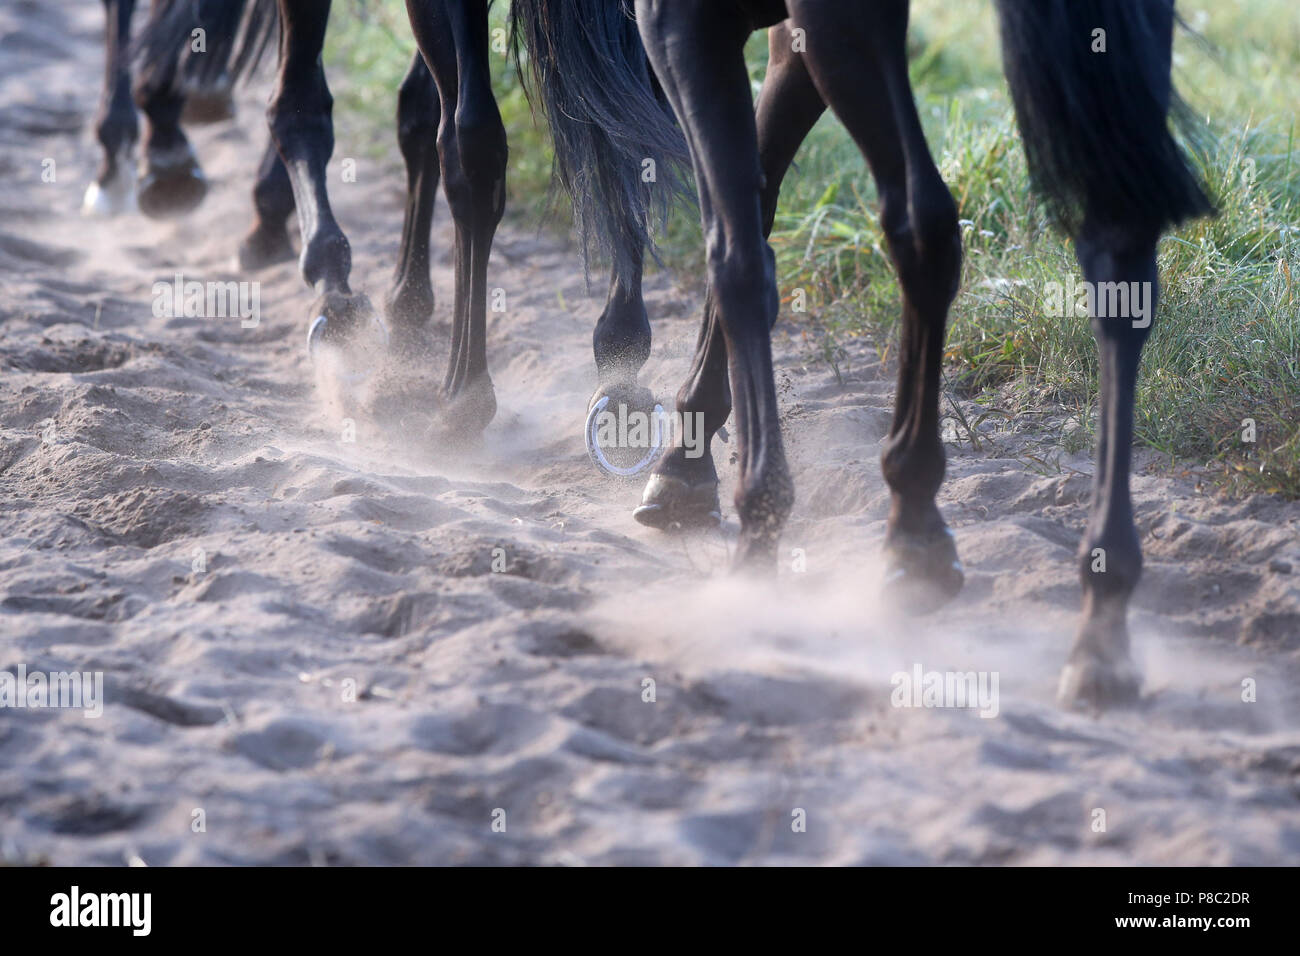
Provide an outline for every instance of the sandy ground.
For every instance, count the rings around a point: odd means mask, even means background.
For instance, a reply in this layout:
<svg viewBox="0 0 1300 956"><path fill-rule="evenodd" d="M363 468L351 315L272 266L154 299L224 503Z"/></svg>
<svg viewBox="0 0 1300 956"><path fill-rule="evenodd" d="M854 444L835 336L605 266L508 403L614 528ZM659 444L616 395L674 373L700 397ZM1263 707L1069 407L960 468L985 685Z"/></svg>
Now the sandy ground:
<svg viewBox="0 0 1300 956"><path fill-rule="evenodd" d="M507 291L509 311L490 317L490 355L502 410L479 448L454 461L423 455L408 438L359 425L352 444L317 396L303 345L309 295L291 265L260 275L263 321L155 318L150 287L175 275L222 280L249 218L250 176L265 136L255 88L235 124L194 131L214 191L199 212L177 223L83 221L76 212L96 156L89 126L99 88L102 7L91 2L12 0L0 23L0 671L103 671L108 702L97 720L69 710L0 709L0 862L200 864L1020 863L1269 864L1300 862L1300 506L1263 498L1222 502L1184 478L1138 475L1134 493L1148 565L1132 619L1147 692L1139 709L1102 715L1065 713L1052 702L1079 598L1072 555L1085 520L1088 456L1064 456L1044 475L1023 464L1033 433L1018 426L954 448L942 501L968 569L968 587L953 605L923 620L894 620L878 607L876 558L888 501L877 465L893 377L867 349L853 349L843 383L812 361L795 329L778 337L779 377L800 497L779 582L759 590L723 574L735 527L685 539L664 537L631 521L640 486L609 481L584 459L580 422L594 381L589 336L597 310L572 249L508 225L498 237L489 284ZM402 222L399 160L359 161L357 183L342 183L338 160L365 153L341 134L331 178L337 211L354 244L356 285L381 298ZM914 668L998 673L998 714L891 706L891 675ZM659 276L649 282L657 345L643 381L670 397L687 367L700 301ZM434 263L441 323L451 300L449 257ZM449 249L448 215L439 210L435 247ZM57 182L41 182L42 159L56 160Z"/></svg>

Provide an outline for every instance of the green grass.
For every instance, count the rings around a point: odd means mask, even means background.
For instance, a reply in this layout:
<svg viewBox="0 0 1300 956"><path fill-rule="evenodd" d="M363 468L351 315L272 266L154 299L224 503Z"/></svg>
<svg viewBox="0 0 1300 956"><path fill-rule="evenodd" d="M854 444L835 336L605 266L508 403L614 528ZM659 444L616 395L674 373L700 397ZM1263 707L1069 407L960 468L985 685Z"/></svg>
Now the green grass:
<svg viewBox="0 0 1300 956"><path fill-rule="evenodd" d="M1172 457L1203 464L1225 489L1300 495L1300 225L1300 149L1295 108L1300 101L1300 7L1291 0L1197 0L1179 4L1182 15L1205 39L1181 33L1174 56L1180 89L1204 125L1199 161L1221 200L1219 218L1189 225L1160 243L1162 305L1144 357L1138 400L1137 440ZM960 207L966 257L962 288L952 310L947 352L949 388L988 407L991 418L1070 420L1078 426L1061 433L1067 451L1090 444L1095 426L1096 356L1086 319L1044 316L1043 286L1079 273L1069 245L1051 230L1029 195L1026 171L1000 66L990 0L914 0L909 49L917 101L936 160ZM839 124L828 116L814 129L786 181L773 240L784 301L803 289L809 312L788 318L802 323L817 353L833 364L848 338L867 336L885 350L896 336L899 290L882 245L873 185L860 155ZM352 78L338 108L391 124L395 88L413 48L400 10L382 9L367 23L335 24L327 60ZM502 55L494 76L511 143L510 198L514 217L540 222L550 181L546 133L534 123L510 62ZM685 211L671 222L663 243L667 266L698 282L701 247L698 222ZM748 47L755 90L762 77L767 46L760 35ZM1256 442L1242 441L1243 420L1255 421ZM392 132L377 131L372 140L391 152ZM567 226L562 203L552 213L557 228Z"/></svg>

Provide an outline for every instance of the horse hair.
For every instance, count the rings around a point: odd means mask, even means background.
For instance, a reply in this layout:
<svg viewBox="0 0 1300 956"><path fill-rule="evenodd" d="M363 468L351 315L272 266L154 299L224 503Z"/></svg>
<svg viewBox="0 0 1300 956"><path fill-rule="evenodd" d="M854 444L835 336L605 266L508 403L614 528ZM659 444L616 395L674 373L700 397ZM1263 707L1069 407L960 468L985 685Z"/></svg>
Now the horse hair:
<svg viewBox="0 0 1300 956"><path fill-rule="evenodd" d="M997 0L1005 71L1013 97L1032 180L1056 220L1072 235L1078 234L1085 212L1097 223L1138 223L1156 231L1214 211L1207 189L1189 163L1189 158L1172 133L1170 119L1186 130L1190 116L1171 86L1170 40L1175 23L1174 0ZM1105 52L1093 52L1098 30L1104 30Z"/></svg>
<svg viewBox="0 0 1300 956"><path fill-rule="evenodd" d="M221 81L236 82L247 79L255 73L280 30L276 0L162 0L133 45L132 54L141 75L154 74L174 63L181 50L181 67L171 76L171 82L183 85L186 91L210 89ZM199 28L205 30L206 50L202 55L192 55L189 47L193 31Z"/></svg>
<svg viewBox="0 0 1300 956"><path fill-rule="evenodd" d="M554 144L553 183L564 190L573 201L574 219L585 261L610 261L617 278L627 277L640 268L642 247L657 257L653 236L663 225L674 202L693 199L688 171L690 159L685 139L650 68L629 3L624 0L514 0L511 12L512 39L516 61L531 103L543 103ZM643 183L642 174L646 161L653 160L656 182ZM527 49L526 64L520 47Z"/></svg>

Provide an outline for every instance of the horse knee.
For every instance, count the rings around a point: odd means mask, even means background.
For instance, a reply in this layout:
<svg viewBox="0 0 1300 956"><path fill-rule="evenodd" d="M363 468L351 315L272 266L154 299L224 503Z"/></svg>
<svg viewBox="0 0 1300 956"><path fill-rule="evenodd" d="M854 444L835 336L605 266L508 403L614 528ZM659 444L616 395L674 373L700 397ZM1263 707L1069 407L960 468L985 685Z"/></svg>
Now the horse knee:
<svg viewBox="0 0 1300 956"><path fill-rule="evenodd" d="M924 257L938 261L960 260L960 236L957 207L949 190L940 182L936 186L916 191L912 198L911 218L914 237Z"/></svg>
<svg viewBox="0 0 1300 956"><path fill-rule="evenodd" d="M480 211L487 211L499 216L504 209L504 183L508 157L508 147L505 128L493 100L489 105L470 107L463 103L456 114L456 136L461 167L473 201Z"/></svg>
<svg viewBox="0 0 1300 956"><path fill-rule="evenodd" d="M757 314L765 318L764 329L770 329L774 324L779 305L779 298L775 281L775 255L770 246L761 241L750 248L741 248L727 244L724 239L710 239L706 256L709 276L720 318L731 335L744 335L744 328Z"/></svg>
<svg viewBox="0 0 1300 956"><path fill-rule="evenodd" d="M505 130L499 115L492 111L467 110L462 106L456 110L454 122L443 124L438 143L444 189L453 218L459 222L468 222L481 214L488 214L498 219L504 210L504 183L507 155Z"/></svg>
<svg viewBox="0 0 1300 956"><path fill-rule="evenodd" d="M282 156L296 154L304 147L310 150L323 150L325 159L332 153L334 145L332 118L333 97L322 82L310 89L311 96L302 96L301 91L277 90L267 109L267 122L272 136Z"/></svg>
<svg viewBox="0 0 1300 956"><path fill-rule="evenodd" d="M882 190L881 221L905 294L922 314L945 317L947 307L955 296L960 278L962 251L956 204L947 188L935 173L935 182L905 190L901 186Z"/></svg>

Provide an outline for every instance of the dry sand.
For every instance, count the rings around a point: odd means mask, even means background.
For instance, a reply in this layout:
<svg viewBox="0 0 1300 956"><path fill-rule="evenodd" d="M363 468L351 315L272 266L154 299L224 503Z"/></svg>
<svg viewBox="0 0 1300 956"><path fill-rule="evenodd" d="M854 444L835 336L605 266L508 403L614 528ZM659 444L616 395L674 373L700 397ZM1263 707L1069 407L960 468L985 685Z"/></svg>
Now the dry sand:
<svg viewBox="0 0 1300 956"><path fill-rule="evenodd" d="M981 452L955 445L942 499L968 570L967 588L951 606L923 620L893 620L877 606L877 555L888 501L877 463L892 396L892 375L867 348L853 350L841 385L788 325L778 336L778 373L799 494L779 582L760 590L724 575L735 515L718 534L666 538L631 521L640 486L602 478L584 458L580 423L594 380L589 337L597 311L572 248L507 224L495 247L489 285L507 290L509 312L490 316L490 354L501 410L479 449L448 461L359 422L354 444L318 397L303 345L309 294L292 264L240 278L227 270L249 218L250 179L265 136L259 88L245 95L237 122L193 133L214 189L199 212L175 223L83 221L76 212L96 159L90 124L100 83L102 7L84 0L11 0L0 24L0 671L103 671L108 702L98 720L65 710L0 710L0 862L196 864L1024 863L1257 864L1300 861L1300 506L1264 498L1222 502L1184 478L1138 474L1134 496L1148 567L1133 610L1136 651L1148 681L1141 708L1099 716L1063 712L1052 699L1080 600L1072 556L1086 517L1088 456L1058 456L1059 474L1025 468L1026 434L987 434ZM330 184L355 250L355 284L381 299L397 247L402 197L398 159L359 162L357 183L341 182L339 159L364 153L341 132ZM262 321L154 318L151 285L180 271L192 279L261 279ZM648 283L657 344L643 381L668 398L687 369L700 302L660 274ZM923 669L998 672L998 714L890 707L892 673ZM438 320L445 324L451 297L446 208L435 225ZM40 181L44 157L56 159L57 182ZM722 447L726 504L735 471ZM1257 702L1242 702L1244 679L1257 681Z"/></svg>

